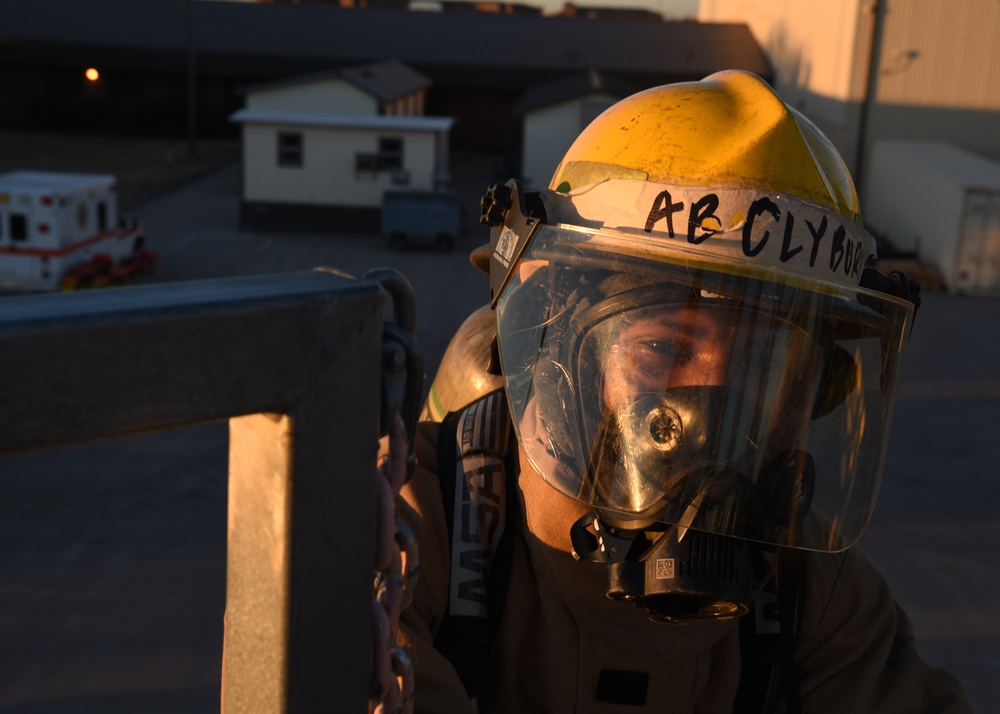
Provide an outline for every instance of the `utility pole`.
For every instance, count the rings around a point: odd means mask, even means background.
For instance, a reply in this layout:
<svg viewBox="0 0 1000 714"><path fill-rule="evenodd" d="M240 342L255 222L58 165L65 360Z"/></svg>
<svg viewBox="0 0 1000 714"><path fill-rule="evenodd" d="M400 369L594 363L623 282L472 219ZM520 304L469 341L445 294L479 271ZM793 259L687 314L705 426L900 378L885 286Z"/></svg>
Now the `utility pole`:
<svg viewBox="0 0 1000 714"><path fill-rule="evenodd" d="M863 170L870 112L876 98L879 70L879 59L881 51L883 27L883 8L880 0L872 0L867 10L872 16L872 26L870 40L868 48L868 62L866 82L860 109L858 126L856 151L853 172L853 176L856 189L860 196L863 179L862 174Z"/></svg>
<svg viewBox="0 0 1000 714"><path fill-rule="evenodd" d="M195 33L194 0L186 0L186 25L187 69L187 102L188 114L187 121L188 127L189 153L192 158L197 155L196 144L196 118L197 114L196 103L196 52Z"/></svg>

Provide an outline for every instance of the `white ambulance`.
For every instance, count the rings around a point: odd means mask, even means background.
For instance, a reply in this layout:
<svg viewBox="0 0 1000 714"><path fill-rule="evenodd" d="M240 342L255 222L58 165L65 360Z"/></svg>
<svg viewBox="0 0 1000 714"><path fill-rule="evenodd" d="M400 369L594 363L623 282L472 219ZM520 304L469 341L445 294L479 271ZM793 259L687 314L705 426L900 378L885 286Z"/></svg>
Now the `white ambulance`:
<svg viewBox="0 0 1000 714"><path fill-rule="evenodd" d="M49 291L67 287L79 287L98 275L111 276L113 272L126 273L140 255L145 255L143 227L137 222L119 224L117 184L114 176L106 175L32 171L16 171L0 175L0 292L26 292Z"/></svg>

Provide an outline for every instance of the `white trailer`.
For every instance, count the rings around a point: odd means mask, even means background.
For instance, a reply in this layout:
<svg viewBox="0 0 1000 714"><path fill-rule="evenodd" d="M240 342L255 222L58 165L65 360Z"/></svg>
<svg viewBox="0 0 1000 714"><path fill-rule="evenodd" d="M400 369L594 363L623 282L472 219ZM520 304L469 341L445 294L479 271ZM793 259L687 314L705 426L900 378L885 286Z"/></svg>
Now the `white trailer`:
<svg viewBox="0 0 1000 714"><path fill-rule="evenodd" d="M950 292L968 294L1000 294L1000 165L956 146L941 142L899 141L881 140L874 145L863 206L866 222L875 233L884 236L895 248L912 253L938 271L945 286Z"/></svg>
<svg viewBox="0 0 1000 714"><path fill-rule="evenodd" d="M107 175L30 171L15 171L0 175L0 290L11 292L53 291L63 287L77 287L74 275L90 277L95 271L110 275L113 271L128 272L128 265L144 252L144 230L138 222L119 221L117 183L114 176Z"/></svg>

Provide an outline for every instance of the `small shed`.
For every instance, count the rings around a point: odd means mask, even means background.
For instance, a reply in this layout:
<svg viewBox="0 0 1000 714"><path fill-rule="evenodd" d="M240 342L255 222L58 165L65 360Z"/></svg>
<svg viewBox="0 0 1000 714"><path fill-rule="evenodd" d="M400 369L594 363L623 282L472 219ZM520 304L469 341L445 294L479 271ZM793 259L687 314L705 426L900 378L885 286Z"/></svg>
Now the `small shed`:
<svg viewBox="0 0 1000 714"><path fill-rule="evenodd" d="M513 108L514 117L520 121L522 133L520 178L527 188L545 188L557 166L573 141L586 126L606 109L621 99L634 93L640 89L595 70L591 70L550 82L534 86L524 93Z"/></svg>
<svg viewBox="0 0 1000 714"><path fill-rule="evenodd" d="M242 126L243 172L241 223L246 228L277 230L313 229L328 232L378 232L382 196L386 190L433 191L448 181L448 137L453 121L450 117L424 117L424 96L430 80L400 62L388 61L270 82L245 88L246 106L229 117Z"/></svg>

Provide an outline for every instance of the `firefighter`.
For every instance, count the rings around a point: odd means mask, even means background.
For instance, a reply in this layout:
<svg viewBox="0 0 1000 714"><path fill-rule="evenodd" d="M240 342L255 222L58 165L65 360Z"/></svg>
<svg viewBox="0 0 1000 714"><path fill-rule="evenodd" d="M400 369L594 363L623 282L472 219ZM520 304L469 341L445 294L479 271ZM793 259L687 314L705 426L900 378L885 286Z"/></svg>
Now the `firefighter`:
<svg viewBox="0 0 1000 714"><path fill-rule="evenodd" d="M473 263L489 273L495 332L492 351L478 328L475 349L452 342L493 371L503 387L482 398L483 377L467 406L417 430L417 467L402 492L398 509L419 542L422 567L412 606L401 615L400 639L415 665L417 712L762 711L855 712L970 711L961 686L950 674L926 665L916 651L911 626L879 573L855 546L868 521L878 488L898 367L918 301L914 286L901 275L883 276L869 267L876 245L863 226L854 185L841 157L820 131L753 74L728 70L695 82L653 88L624 99L593 121L572 144L546 190L528 193L515 180L492 188L483 201L483 220L492 226L490 247L473 253ZM454 407L465 378L439 372ZM450 371L470 369L446 358Z"/></svg>

